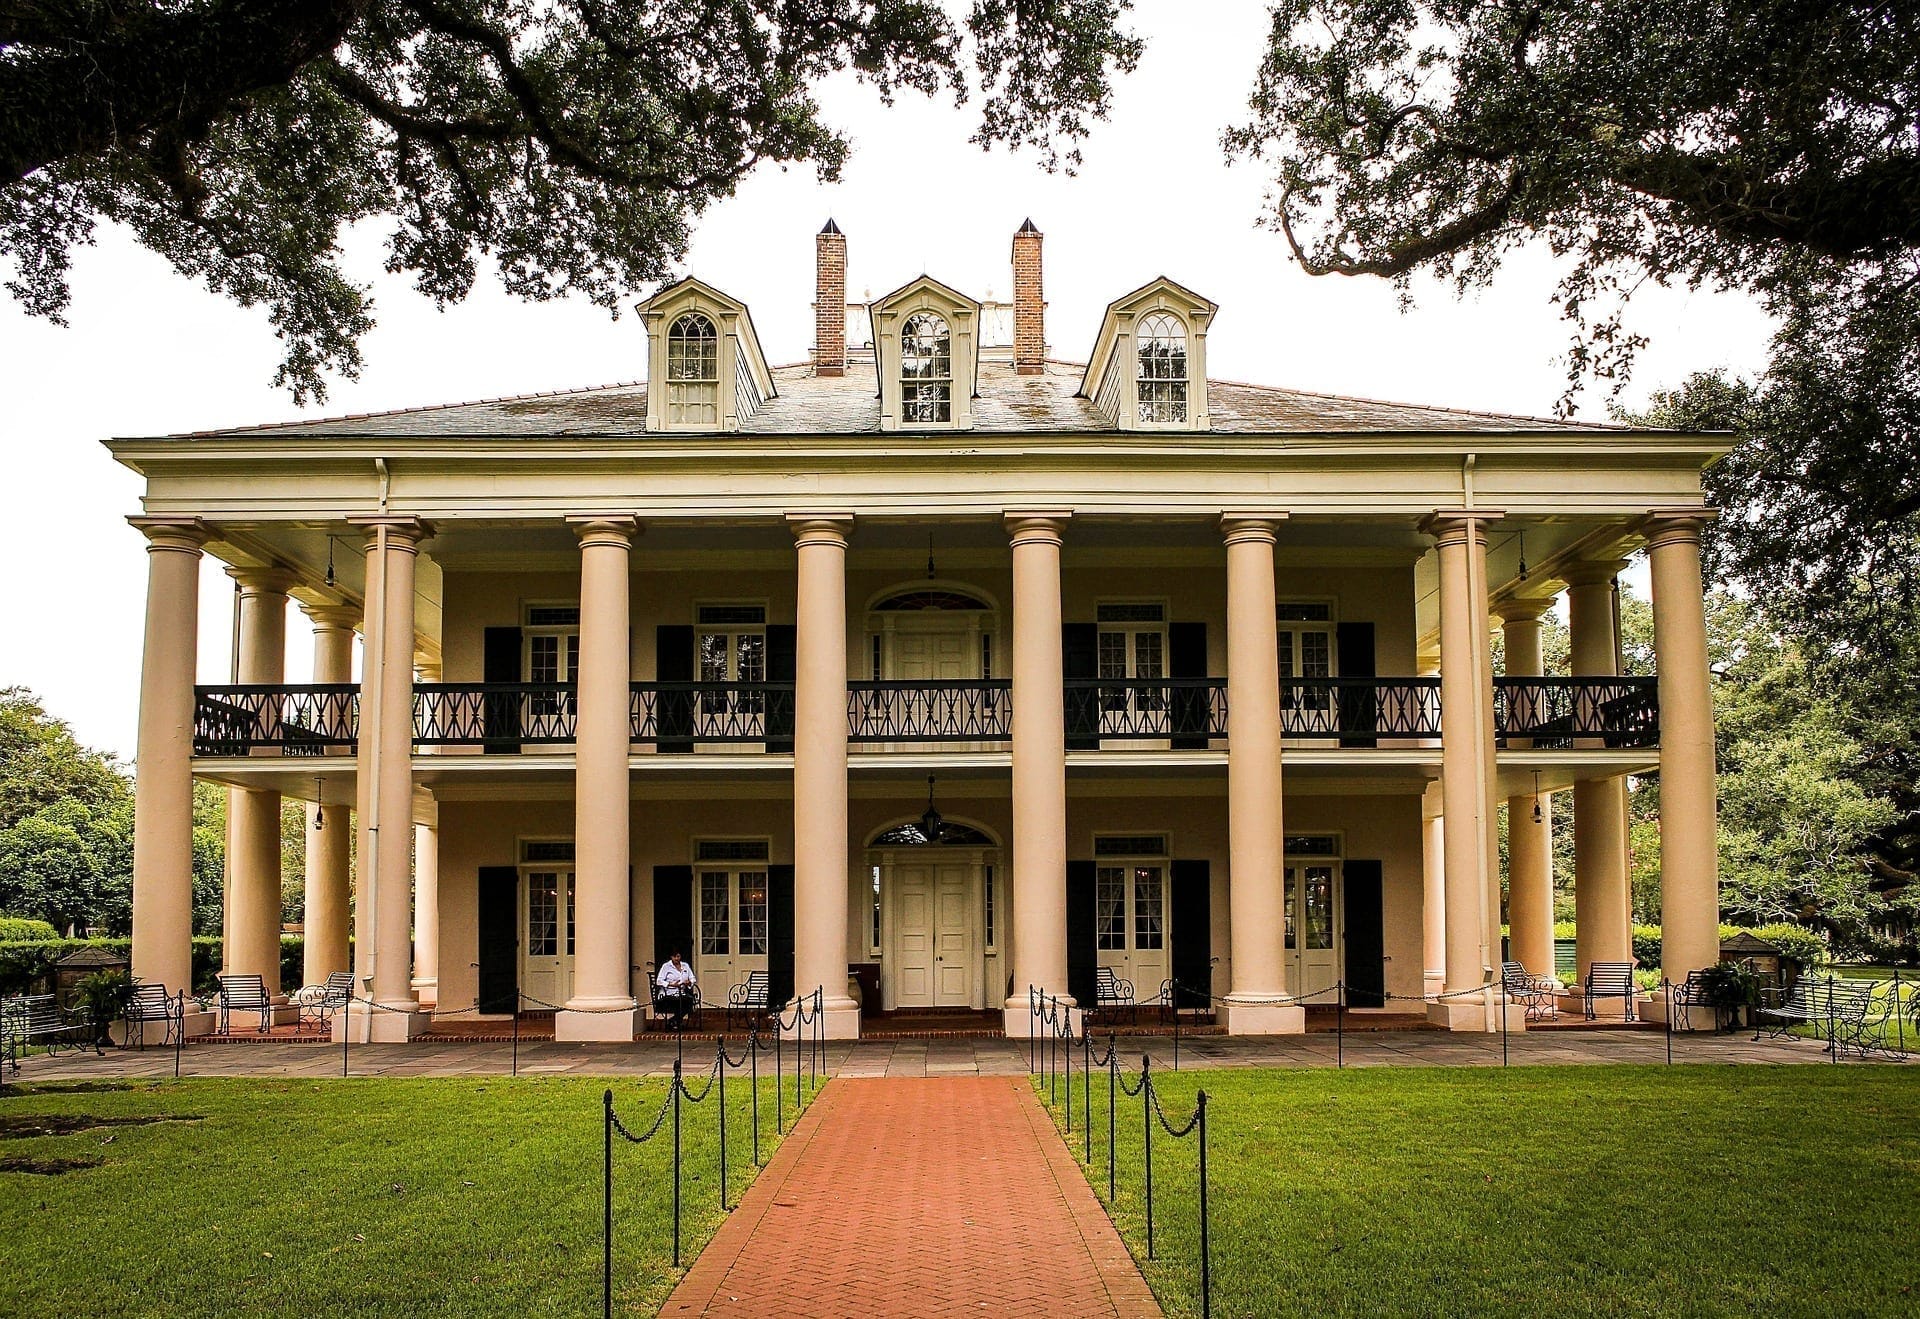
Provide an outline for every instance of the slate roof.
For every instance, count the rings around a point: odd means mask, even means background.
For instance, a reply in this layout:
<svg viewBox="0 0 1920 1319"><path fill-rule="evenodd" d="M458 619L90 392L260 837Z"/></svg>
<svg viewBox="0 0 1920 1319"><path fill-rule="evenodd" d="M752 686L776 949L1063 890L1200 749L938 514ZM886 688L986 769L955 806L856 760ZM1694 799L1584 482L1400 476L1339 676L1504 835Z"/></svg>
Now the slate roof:
<svg viewBox="0 0 1920 1319"><path fill-rule="evenodd" d="M589 389L196 433L175 438L286 437L492 437L639 436L645 433L645 384L631 383ZM1376 401L1211 379L1208 391L1213 434L1282 434L1612 432L1625 427ZM1043 374L1020 376L1005 360L980 363L972 434L1110 433L1113 429L1088 399L1077 396L1083 365L1051 361ZM773 369L778 394L742 423L741 433L775 435L879 434L879 402L871 363L855 363L844 377L818 377L803 363Z"/></svg>

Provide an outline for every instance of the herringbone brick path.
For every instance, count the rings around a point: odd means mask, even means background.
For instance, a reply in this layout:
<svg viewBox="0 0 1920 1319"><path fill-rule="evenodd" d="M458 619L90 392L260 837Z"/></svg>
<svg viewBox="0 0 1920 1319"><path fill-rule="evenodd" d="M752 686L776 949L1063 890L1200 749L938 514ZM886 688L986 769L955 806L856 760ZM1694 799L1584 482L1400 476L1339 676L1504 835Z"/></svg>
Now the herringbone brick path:
<svg viewBox="0 0 1920 1319"><path fill-rule="evenodd" d="M807 1317L1084 1316L1156 1319L1162 1314L1106 1216L1022 1076L832 1081L668 1300L665 1316Z"/></svg>

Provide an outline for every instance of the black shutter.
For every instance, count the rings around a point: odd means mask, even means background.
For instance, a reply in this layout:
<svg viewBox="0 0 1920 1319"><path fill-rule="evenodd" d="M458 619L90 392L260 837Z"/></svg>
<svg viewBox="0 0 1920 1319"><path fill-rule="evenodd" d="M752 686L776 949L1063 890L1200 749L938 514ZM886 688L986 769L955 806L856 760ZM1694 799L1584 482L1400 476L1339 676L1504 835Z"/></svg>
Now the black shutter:
<svg viewBox="0 0 1920 1319"><path fill-rule="evenodd" d="M769 752L791 752L794 722L794 695L791 687L796 675L796 627L789 624L777 624L766 627L766 677L771 684L788 684L787 689L770 691L767 696L765 722L767 748Z"/></svg>
<svg viewBox="0 0 1920 1319"><path fill-rule="evenodd" d="M1064 693L1066 746L1070 750L1090 750L1099 748L1099 702L1097 688L1088 687L1070 688ZM1069 623L1063 625L1063 677L1069 681L1094 679L1097 675L1098 630L1095 623Z"/></svg>
<svg viewBox="0 0 1920 1319"><path fill-rule="evenodd" d="M1173 860L1170 870L1171 975L1180 987L1177 999L1179 1007L1206 1010L1211 1003L1211 980L1210 861L1206 859Z"/></svg>
<svg viewBox="0 0 1920 1319"><path fill-rule="evenodd" d="M678 950L689 963L695 962L693 906L693 868L687 865L655 866L653 870L654 972L669 959L673 951ZM712 998L713 988L702 986L703 997Z"/></svg>
<svg viewBox="0 0 1920 1319"><path fill-rule="evenodd" d="M1172 729L1175 735L1171 743L1172 749L1207 749L1210 699L1208 689L1203 685L1192 687L1176 686L1172 692L1171 709ZM1169 676L1174 679L1204 679L1208 677L1206 626L1203 622L1173 622L1169 629Z"/></svg>
<svg viewBox="0 0 1920 1319"><path fill-rule="evenodd" d="M687 752L693 750L694 696L691 684L694 677L695 635L692 626L663 625L656 628L656 678L663 686L656 691L658 749L663 752ZM675 690L663 685L672 683L687 684Z"/></svg>
<svg viewBox="0 0 1920 1319"><path fill-rule="evenodd" d="M792 998L795 992L794 865L769 865L768 870L768 947L769 1003L776 1006Z"/></svg>
<svg viewBox="0 0 1920 1319"><path fill-rule="evenodd" d="M1344 978L1348 988L1348 1005L1355 1007L1381 1007L1385 1005L1382 862L1375 860L1348 860L1343 865L1345 956Z"/></svg>
<svg viewBox="0 0 1920 1319"><path fill-rule="evenodd" d="M478 1010L483 1013L512 1013L517 1007L517 953L518 869L513 866L481 866L477 873L477 912Z"/></svg>
<svg viewBox="0 0 1920 1319"><path fill-rule="evenodd" d="M1339 695L1338 724L1343 745L1356 746L1375 745L1378 726L1376 696L1371 684L1346 685L1337 684ZM1344 679L1370 679L1376 675L1375 646L1375 625L1370 622L1346 622L1337 625L1336 641L1339 676Z"/></svg>
<svg viewBox="0 0 1920 1319"><path fill-rule="evenodd" d="M491 693L482 697L482 733L484 740L483 751L489 754L514 754L520 751L520 700L514 693ZM522 662L522 630L518 627L486 627L483 632L483 682L514 684L523 681Z"/></svg>
<svg viewBox="0 0 1920 1319"><path fill-rule="evenodd" d="M1094 1005L1096 993L1095 983L1098 960L1096 930L1096 863L1090 860L1080 861L1069 860L1066 865L1067 933L1067 990L1081 1007L1090 1008ZM1051 995L1060 993L1058 986L1036 986Z"/></svg>

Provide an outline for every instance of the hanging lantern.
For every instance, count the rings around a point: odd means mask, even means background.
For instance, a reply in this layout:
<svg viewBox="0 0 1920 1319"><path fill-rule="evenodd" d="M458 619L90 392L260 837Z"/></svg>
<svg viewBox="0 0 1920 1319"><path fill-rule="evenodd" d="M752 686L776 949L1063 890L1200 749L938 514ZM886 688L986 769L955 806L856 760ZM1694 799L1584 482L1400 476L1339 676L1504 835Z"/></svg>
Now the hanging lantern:
<svg viewBox="0 0 1920 1319"><path fill-rule="evenodd" d="M928 798L926 810L920 818L920 825L927 844L937 844L944 831L944 819L934 804L934 776L929 776L927 781L928 785Z"/></svg>

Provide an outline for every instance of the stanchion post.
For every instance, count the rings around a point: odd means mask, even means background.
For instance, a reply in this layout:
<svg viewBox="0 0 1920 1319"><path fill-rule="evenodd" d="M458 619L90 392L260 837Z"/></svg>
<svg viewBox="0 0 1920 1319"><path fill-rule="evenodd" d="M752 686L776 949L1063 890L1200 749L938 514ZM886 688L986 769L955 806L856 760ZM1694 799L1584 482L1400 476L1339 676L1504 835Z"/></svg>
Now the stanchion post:
<svg viewBox="0 0 1920 1319"><path fill-rule="evenodd" d="M783 1030L780 1015L780 1009L775 1010L775 1040L776 1072L776 1131L784 1135L784 1093L782 1063L782 1038Z"/></svg>
<svg viewBox="0 0 1920 1319"><path fill-rule="evenodd" d="M1503 1068L1510 1066L1510 1042L1507 1007L1508 1007L1504 978L1500 983L1499 992L1495 1000L1500 1019L1502 1042Z"/></svg>
<svg viewBox="0 0 1920 1319"><path fill-rule="evenodd" d="M603 1127L604 1149L603 1180L603 1319L611 1319L611 1293L613 1221L612 1202L613 1143L613 1094L610 1087L603 1092Z"/></svg>
<svg viewBox="0 0 1920 1319"><path fill-rule="evenodd" d="M349 1074L349 1052L352 1032L353 1030L351 1012L354 996L350 991L345 1008L347 1016L346 1024L342 1032L342 1074L344 1080ZM184 1034L184 1019L182 1025Z"/></svg>
<svg viewBox="0 0 1920 1319"><path fill-rule="evenodd" d="M1072 1074L1071 1063L1072 1041L1072 1025L1070 1015L1067 1019L1065 1045L1063 1051L1065 1066L1065 1134L1070 1138L1072 1130Z"/></svg>
<svg viewBox="0 0 1920 1319"><path fill-rule="evenodd" d="M1180 1068L1180 1038L1179 987L1177 980L1170 980L1170 1000L1169 1007L1172 1014L1173 1060L1173 1068L1177 1073Z"/></svg>
<svg viewBox="0 0 1920 1319"><path fill-rule="evenodd" d="M672 1259L673 1267L679 1269L681 1262L682 1153L681 1099L684 1089L681 1060L676 1059L673 1072L671 1096L673 1149L673 1198Z"/></svg>
<svg viewBox="0 0 1920 1319"><path fill-rule="evenodd" d="M1029 1072L1030 1076L1038 1071L1036 1050L1035 1021L1038 1012L1035 987L1029 984L1029 1018L1028 1022Z"/></svg>
<svg viewBox="0 0 1920 1319"><path fill-rule="evenodd" d="M1673 1044L1674 1010L1673 988L1670 979L1663 976L1662 986L1665 999L1665 1036L1666 1058L1668 1066L1673 1065Z"/></svg>
<svg viewBox="0 0 1920 1319"><path fill-rule="evenodd" d="M1085 1153L1084 1162L1087 1167L1091 1168L1091 1148L1092 1138L1091 1115L1091 1082L1090 1037L1083 1026L1081 1034L1083 1061L1083 1139Z"/></svg>
<svg viewBox="0 0 1920 1319"><path fill-rule="evenodd" d="M1897 1051L1903 1055L1905 1054L1904 1036L1904 1022L1901 1011L1899 970L1897 965L1892 968L1892 980L1890 990L1892 1012L1895 1020L1898 1044Z"/></svg>
<svg viewBox="0 0 1920 1319"><path fill-rule="evenodd" d="M519 1027L523 1006L523 993L516 984L514 994L514 1005L511 1025L512 1043L512 1075L517 1078L518 1064Z"/></svg>
<svg viewBox="0 0 1920 1319"><path fill-rule="evenodd" d="M1829 1047L1830 1061L1837 1066L1839 1059L1837 1040L1837 1017L1834 996L1836 977L1830 973L1827 979L1829 992L1826 997L1827 1017L1829 1029Z"/></svg>
<svg viewBox="0 0 1920 1319"><path fill-rule="evenodd" d="M759 1023L756 1022L750 1029L748 1041L750 1073L753 1160L756 1168L761 1166L757 1068Z"/></svg>
<svg viewBox="0 0 1920 1319"><path fill-rule="evenodd" d="M727 1162L726 1083L727 1060L724 1034L716 1039L717 1073L719 1092L719 1182L721 1206L723 1213L728 1211L727 1190L728 1177Z"/></svg>
<svg viewBox="0 0 1920 1319"><path fill-rule="evenodd" d="M181 1063L185 1037L184 1012L184 989L176 995L176 1016L177 1026L175 1033L174 1079L180 1079ZM1896 1010L1898 1005L1896 992Z"/></svg>
<svg viewBox="0 0 1920 1319"><path fill-rule="evenodd" d="M1197 1093L1199 1157L1199 1195L1202 1307L1202 1319L1210 1319L1210 1231L1208 1177L1208 1121L1207 1114L1208 1096L1206 1091L1202 1090Z"/></svg>
<svg viewBox="0 0 1920 1319"><path fill-rule="evenodd" d="M1148 1260L1153 1260L1155 1256L1152 1136L1153 1121L1150 1070L1150 1055L1143 1052L1140 1092L1143 1108L1143 1126L1145 1190L1145 1217Z"/></svg>
<svg viewBox="0 0 1920 1319"><path fill-rule="evenodd" d="M1116 1034L1110 1030L1108 1055L1109 1127L1107 1144L1109 1181L1109 1206L1116 1200L1116 1121L1118 1061L1117 1057Z"/></svg>
<svg viewBox="0 0 1920 1319"><path fill-rule="evenodd" d="M1346 992L1343 979L1337 979L1335 988L1337 997L1336 1002L1336 1027L1337 1069L1344 1069L1344 1013Z"/></svg>

